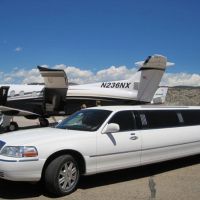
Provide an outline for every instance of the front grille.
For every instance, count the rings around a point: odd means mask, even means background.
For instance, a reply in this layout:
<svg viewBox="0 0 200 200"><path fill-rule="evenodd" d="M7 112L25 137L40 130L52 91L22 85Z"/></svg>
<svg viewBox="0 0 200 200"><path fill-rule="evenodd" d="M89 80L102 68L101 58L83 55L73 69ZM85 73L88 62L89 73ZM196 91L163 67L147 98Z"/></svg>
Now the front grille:
<svg viewBox="0 0 200 200"><path fill-rule="evenodd" d="M0 177L3 178L4 178L4 172L0 172Z"/></svg>
<svg viewBox="0 0 200 200"><path fill-rule="evenodd" d="M0 140L0 151L2 148L6 143Z"/></svg>

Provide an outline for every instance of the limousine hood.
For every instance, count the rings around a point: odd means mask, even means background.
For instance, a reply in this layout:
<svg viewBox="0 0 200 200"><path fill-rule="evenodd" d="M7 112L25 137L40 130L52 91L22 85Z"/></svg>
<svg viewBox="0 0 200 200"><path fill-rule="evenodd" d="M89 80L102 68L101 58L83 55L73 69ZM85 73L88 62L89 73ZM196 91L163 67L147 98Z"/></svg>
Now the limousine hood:
<svg viewBox="0 0 200 200"><path fill-rule="evenodd" d="M45 143L52 141L56 141L55 142L58 140L69 139L77 138L77 134L84 134L84 132L82 131L76 131L63 129L53 128L47 127L49 128L43 128L27 130L13 132L11 133L7 133L0 135L0 141L2 141L6 143L8 145L22 145L20 146L27 145L34 145Z"/></svg>

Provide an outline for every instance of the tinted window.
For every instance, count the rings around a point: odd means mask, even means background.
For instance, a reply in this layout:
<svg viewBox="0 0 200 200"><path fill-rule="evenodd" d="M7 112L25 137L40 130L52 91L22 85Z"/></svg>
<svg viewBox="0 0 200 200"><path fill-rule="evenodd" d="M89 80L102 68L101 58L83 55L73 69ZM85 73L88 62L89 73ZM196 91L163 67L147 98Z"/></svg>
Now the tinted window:
<svg viewBox="0 0 200 200"><path fill-rule="evenodd" d="M181 111L183 119L185 125L197 125L199 124L200 126L200 110L183 110Z"/></svg>
<svg viewBox="0 0 200 200"><path fill-rule="evenodd" d="M135 126L134 124L134 120L133 113L130 111L121 111L117 113L111 118L112 119L108 122L111 123L117 123L120 127L120 131L126 131L133 130Z"/></svg>
<svg viewBox="0 0 200 200"><path fill-rule="evenodd" d="M159 128L174 127L180 125L179 119L177 115L176 111L168 110L162 111L164 110L157 110L155 111L142 111L144 112L140 114L140 116L142 123L143 127L154 128ZM145 122L144 116L145 114L146 120Z"/></svg>
<svg viewBox="0 0 200 200"><path fill-rule="evenodd" d="M103 123L107 118L110 115L111 111L106 110L88 109L89 110L85 109L87 110L82 110L78 112L75 113L69 117L64 120L56 126L56 128L65 129L75 130L86 131L96 131Z"/></svg>

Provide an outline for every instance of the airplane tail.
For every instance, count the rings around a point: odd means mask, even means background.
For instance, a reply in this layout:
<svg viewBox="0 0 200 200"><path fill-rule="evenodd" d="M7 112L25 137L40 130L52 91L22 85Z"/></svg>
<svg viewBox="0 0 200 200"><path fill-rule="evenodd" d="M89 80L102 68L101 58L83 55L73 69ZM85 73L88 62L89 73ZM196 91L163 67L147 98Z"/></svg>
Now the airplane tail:
<svg viewBox="0 0 200 200"><path fill-rule="evenodd" d="M138 62L135 64L141 66L136 74L138 81L139 82L134 82L134 89L138 90L137 96L137 100L141 102L151 102L154 96L154 95L158 88L162 77L165 71L166 67L170 65L171 64L167 62L167 58L161 55L152 55L154 56L149 56L146 60L141 62Z"/></svg>

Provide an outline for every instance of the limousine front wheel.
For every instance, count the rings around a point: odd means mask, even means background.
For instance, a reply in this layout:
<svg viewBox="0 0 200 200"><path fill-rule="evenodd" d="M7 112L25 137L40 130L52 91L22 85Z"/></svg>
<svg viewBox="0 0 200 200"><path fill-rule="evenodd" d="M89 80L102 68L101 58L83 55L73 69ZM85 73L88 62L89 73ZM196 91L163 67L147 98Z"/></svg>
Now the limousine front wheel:
<svg viewBox="0 0 200 200"><path fill-rule="evenodd" d="M45 172L45 184L46 188L49 192L54 194L57 196L63 196L69 194L75 190L80 177L79 169L76 160L70 155L62 155L53 160L48 166Z"/></svg>

